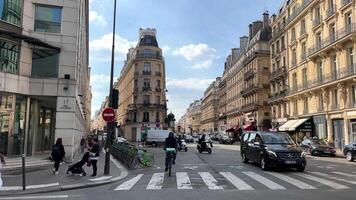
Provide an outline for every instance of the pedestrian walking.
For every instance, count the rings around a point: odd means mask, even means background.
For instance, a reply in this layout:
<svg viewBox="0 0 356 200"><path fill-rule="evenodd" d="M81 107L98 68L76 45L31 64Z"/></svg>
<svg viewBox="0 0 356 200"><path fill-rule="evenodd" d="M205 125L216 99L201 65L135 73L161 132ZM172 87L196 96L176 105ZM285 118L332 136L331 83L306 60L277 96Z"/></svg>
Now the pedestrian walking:
<svg viewBox="0 0 356 200"><path fill-rule="evenodd" d="M80 142L80 147L81 153L84 153L84 151L86 147L86 141L83 137Z"/></svg>
<svg viewBox="0 0 356 200"><path fill-rule="evenodd" d="M93 168L93 174L90 176L95 177L97 176L97 162L99 158L99 149L98 140L99 139L95 138L93 139L92 140L92 144L89 150L90 152L90 162Z"/></svg>
<svg viewBox="0 0 356 200"><path fill-rule="evenodd" d="M58 175L59 172L58 171L60 164L60 163L63 159L65 155L65 150L64 150L62 138L58 138L56 142L53 146L51 155L55 163L54 164L53 170L53 174Z"/></svg>
<svg viewBox="0 0 356 200"><path fill-rule="evenodd" d="M0 153L0 189L3 185L3 183L1 175L2 165L5 165L6 164L5 160L5 156Z"/></svg>

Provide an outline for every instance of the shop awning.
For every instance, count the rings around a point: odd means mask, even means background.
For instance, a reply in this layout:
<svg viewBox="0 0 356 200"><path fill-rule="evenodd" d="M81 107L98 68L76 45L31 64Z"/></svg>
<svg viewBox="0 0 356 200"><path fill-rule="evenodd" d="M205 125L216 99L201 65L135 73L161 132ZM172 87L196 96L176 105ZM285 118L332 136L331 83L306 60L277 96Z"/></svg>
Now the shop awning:
<svg viewBox="0 0 356 200"><path fill-rule="evenodd" d="M310 119L308 118L302 118L304 119L290 120L289 120L280 127L277 129L280 131L296 131L296 129L304 123Z"/></svg>

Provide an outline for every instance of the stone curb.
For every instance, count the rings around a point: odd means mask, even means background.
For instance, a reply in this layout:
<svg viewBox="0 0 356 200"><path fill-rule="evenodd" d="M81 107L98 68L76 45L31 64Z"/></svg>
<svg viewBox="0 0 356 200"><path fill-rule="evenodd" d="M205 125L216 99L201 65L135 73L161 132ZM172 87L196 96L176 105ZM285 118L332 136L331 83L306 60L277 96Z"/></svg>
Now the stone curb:
<svg viewBox="0 0 356 200"><path fill-rule="evenodd" d="M110 155L111 160L115 165L121 172L120 176L113 177L108 180L103 180L92 182L80 183L68 185L62 185L46 187L35 189L29 189L24 191L20 190L0 191L0 196L24 195L27 194L45 193L52 192L66 191L70 190L86 188L99 186L116 182L123 179L127 177L128 173L128 170L124 166L111 156Z"/></svg>

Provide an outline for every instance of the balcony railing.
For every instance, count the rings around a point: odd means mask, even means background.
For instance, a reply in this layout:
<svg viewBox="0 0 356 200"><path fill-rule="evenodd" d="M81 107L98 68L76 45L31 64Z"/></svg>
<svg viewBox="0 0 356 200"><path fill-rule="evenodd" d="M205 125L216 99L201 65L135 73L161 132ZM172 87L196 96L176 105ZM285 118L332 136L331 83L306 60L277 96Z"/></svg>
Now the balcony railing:
<svg viewBox="0 0 356 200"><path fill-rule="evenodd" d="M155 88L156 92L161 92L163 90L159 87L157 87Z"/></svg>
<svg viewBox="0 0 356 200"><path fill-rule="evenodd" d="M257 109L259 106L259 104L255 102L251 103L249 103L242 106L241 109L243 112L250 112L254 110L258 110Z"/></svg>
<svg viewBox="0 0 356 200"><path fill-rule="evenodd" d="M343 69L336 72L320 75L315 79L307 82L306 84L298 84L297 86L293 86L293 87L289 89L289 95L302 91L323 85L323 84L327 84L341 79L346 78L350 76L356 75L356 63L355 65Z"/></svg>
<svg viewBox="0 0 356 200"><path fill-rule="evenodd" d="M249 86L244 89L240 92L243 97L245 97L258 91L260 88L254 84L253 84Z"/></svg>
<svg viewBox="0 0 356 200"><path fill-rule="evenodd" d="M249 63L256 57L259 55L269 55L270 53L270 51L268 50L257 50L255 51L244 59L243 61L243 65L245 65Z"/></svg>
<svg viewBox="0 0 356 200"><path fill-rule="evenodd" d="M252 79L255 75L255 71L254 70L250 70L245 73L244 74L244 80L246 81Z"/></svg>
<svg viewBox="0 0 356 200"><path fill-rule="evenodd" d="M142 87L142 91L151 91L151 87L147 86L143 86L145 87Z"/></svg>
<svg viewBox="0 0 356 200"><path fill-rule="evenodd" d="M296 18L302 11L306 10L305 8L309 6L309 4L313 2L315 0L303 0L303 1L299 7L295 9L295 11L290 15L286 21L287 21L286 23L288 24Z"/></svg>
<svg viewBox="0 0 356 200"><path fill-rule="evenodd" d="M335 110L339 109L339 105L335 104L332 104L331 106L331 110Z"/></svg>
<svg viewBox="0 0 356 200"><path fill-rule="evenodd" d="M160 72L155 72L155 75L158 76L162 76L162 73Z"/></svg>
<svg viewBox="0 0 356 200"><path fill-rule="evenodd" d="M143 53L138 53L140 54L136 54L136 59L155 59L164 60L164 59L161 55L157 54Z"/></svg>
<svg viewBox="0 0 356 200"><path fill-rule="evenodd" d="M286 68L287 67L283 66L281 67L280 67L276 70L271 73L270 81L272 81L279 78L285 78L287 74Z"/></svg>
<svg viewBox="0 0 356 200"><path fill-rule="evenodd" d="M315 27L321 24L322 20L321 16L319 17L314 20L313 21L313 27Z"/></svg>
<svg viewBox="0 0 356 200"><path fill-rule="evenodd" d="M284 98L287 94L287 89L284 89L280 91L275 93L271 96L269 98L269 103L272 103L280 100L284 100Z"/></svg>
<svg viewBox="0 0 356 200"><path fill-rule="evenodd" d="M304 62L305 61L307 57L306 53L302 53L300 57L300 62Z"/></svg>
<svg viewBox="0 0 356 200"><path fill-rule="evenodd" d="M341 7L343 7L347 5L353 1L351 0L342 0Z"/></svg>
<svg viewBox="0 0 356 200"><path fill-rule="evenodd" d="M151 71L142 71L142 74L145 75L151 75L152 74Z"/></svg>
<svg viewBox="0 0 356 200"><path fill-rule="evenodd" d="M326 18L328 18L336 13L336 5L334 5L330 7L326 12Z"/></svg>
<svg viewBox="0 0 356 200"><path fill-rule="evenodd" d="M321 41L320 44L318 44L314 45L311 49L310 47L308 51L308 56L311 56L316 53L320 51L320 50L332 45L350 34L355 33L356 33L356 23L352 23L354 24L349 24L339 30L337 33L333 34L332 34L327 38Z"/></svg>

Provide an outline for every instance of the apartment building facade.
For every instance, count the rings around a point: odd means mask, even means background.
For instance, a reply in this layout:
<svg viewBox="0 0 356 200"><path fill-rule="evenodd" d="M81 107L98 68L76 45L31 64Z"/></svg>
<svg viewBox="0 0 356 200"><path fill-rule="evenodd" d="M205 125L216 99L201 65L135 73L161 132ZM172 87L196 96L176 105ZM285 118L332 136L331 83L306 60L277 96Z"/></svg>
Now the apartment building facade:
<svg viewBox="0 0 356 200"><path fill-rule="evenodd" d="M355 16L355 0L327 0L323 1L313 0L297 0L295 1L288 1L285 7L287 15L285 26L285 33L287 34L288 76L289 91L287 96L290 120L280 127L281 130L292 131L296 126L304 121L309 121L311 126L303 130L295 131L299 132L296 138L300 140L302 136L315 136L326 139L336 147L341 149L344 145L356 140L356 88L355 80L356 76L355 51L355 37L356 33Z"/></svg>
<svg viewBox="0 0 356 200"><path fill-rule="evenodd" d="M90 129L91 105L90 70L88 66L88 20L89 8L88 1L82 0L60 0L56 1L34 0L0 0L0 82L0 152L9 156L19 156L24 153L27 155L48 154L56 138L62 138L66 152L67 159L72 160L79 148L80 139L88 133Z"/></svg>
<svg viewBox="0 0 356 200"><path fill-rule="evenodd" d="M271 123L270 119L271 112L268 104L269 86L270 51L269 46L269 42L271 33L271 29L269 25L269 15L266 13L263 14L263 21L256 21L249 25L249 36L240 37L240 52L236 60L233 64L227 71L224 76L227 76L227 94L226 96L227 106L226 110L227 114L227 123L229 127L243 126L245 129L249 129L253 126L258 129L269 129Z"/></svg>
<svg viewBox="0 0 356 200"><path fill-rule="evenodd" d="M123 132L125 137L132 141L141 141L149 129L160 129L165 128L164 120L167 115L165 72L165 63L162 55L162 51L159 47L156 37L156 29L139 29L139 41L136 47L129 50L125 63L118 80L119 100L118 116L117 121Z"/></svg>
<svg viewBox="0 0 356 200"><path fill-rule="evenodd" d="M219 94L219 87L220 77L217 77L215 81L214 80L206 90L202 99L201 108L201 132L207 132L211 133L216 132L218 131L218 127L219 119L218 121Z"/></svg>

